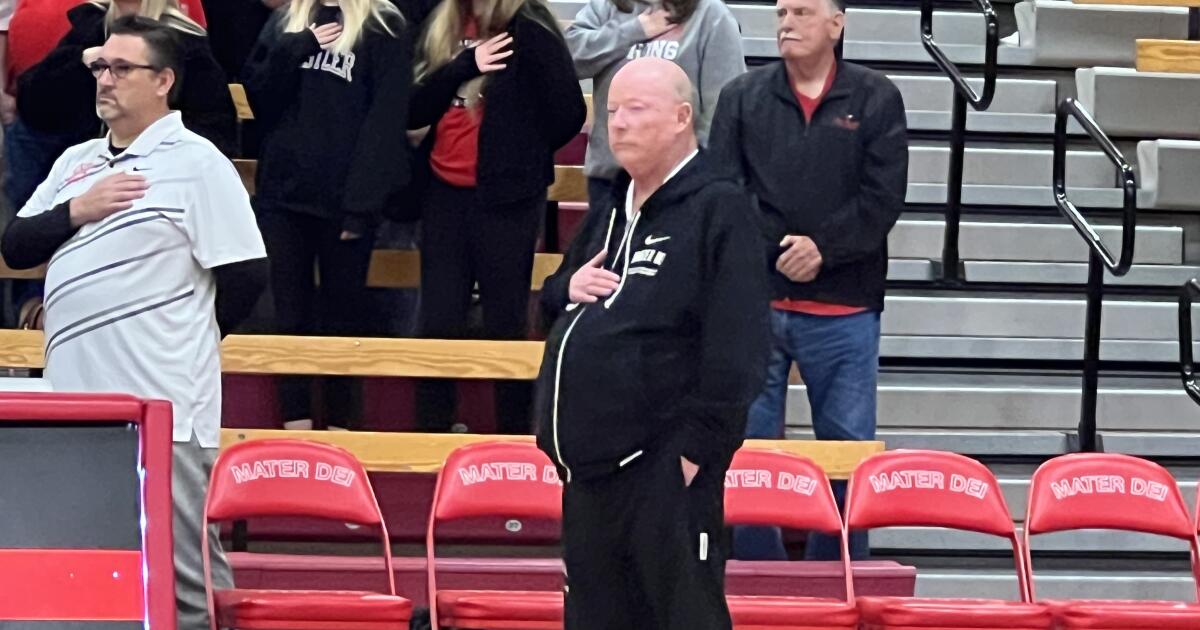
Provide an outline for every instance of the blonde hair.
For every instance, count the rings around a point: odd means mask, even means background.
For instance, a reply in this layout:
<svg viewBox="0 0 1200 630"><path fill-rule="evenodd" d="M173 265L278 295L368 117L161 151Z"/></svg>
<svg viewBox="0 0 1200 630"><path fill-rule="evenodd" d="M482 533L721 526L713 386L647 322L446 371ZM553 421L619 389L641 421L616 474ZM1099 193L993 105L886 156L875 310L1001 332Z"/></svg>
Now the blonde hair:
<svg viewBox="0 0 1200 630"><path fill-rule="evenodd" d="M360 41L369 19L375 19L388 35L396 36L384 16L390 16L403 22L403 17L399 10L387 0L339 0L338 4L343 16L342 33L330 49L341 54L349 54ZM319 0L292 0L288 8L283 31L288 32L301 32L309 27Z"/></svg>
<svg viewBox="0 0 1200 630"><path fill-rule="evenodd" d="M477 28L476 39L484 41L504 31L518 12L524 10L528 16L562 38L562 33L545 0L492 0L476 4L468 0L442 0L432 13L421 40L415 73L418 82L448 63L460 52L460 42L463 38L465 25L463 19L464 9L473 11ZM473 104L487 75L473 80L468 86L470 96L469 104Z"/></svg>
<svg viewBox="0 0 1200 630"><path fill-rule="evenodd" d="M141 0L137 15L163 22L167 25L190 35L203 36L207 35L205 29L185 14L181 9L177 0ZM114 0L89 0L91 4L106 11L105 26L106 32L115 20L121 16L119 10L118 3Z"/></svg>

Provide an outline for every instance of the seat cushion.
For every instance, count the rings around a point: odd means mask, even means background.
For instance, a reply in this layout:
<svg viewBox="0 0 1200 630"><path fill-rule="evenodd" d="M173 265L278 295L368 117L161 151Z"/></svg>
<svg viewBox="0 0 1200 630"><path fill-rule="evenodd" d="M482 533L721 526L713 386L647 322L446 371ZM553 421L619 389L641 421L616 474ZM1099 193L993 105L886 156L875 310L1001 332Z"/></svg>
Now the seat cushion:
<svg viewBox="0 0 1200 630"><path fill-rule="evenodd" d="M214 592L214 600L221 626L242 627L248 622L290 620L309 622L391 622L408 623L413 607L410 601L401 597L362 591L337 591L228 589Z"/></svg>
<svg viewBox="0 0 1200 630"><path fill-rule="evenodd" d="M727 596L727 601L734 626L785 627L856 628L859 620L858 612L855 606L844 601L833 599L772 596L735 596Z"/></svg>
<svg viewBox="0 0 1200 630"><path fill-rule="evenodd" d="M919 628L927 627L972 629L979 628L1014 630L1050 629L1051 617L1050 609L1046 605L987 599L950 599L871 597L861 597L857 599L862 625L869 627L896 627Z"/></svg>
<svg viewBox="0 0 1200 630"><path fill-rule="evenodd" d="M1200 627L1200 604L1166 601L1104 600L1054 600L1044 602L1050 609L1057 627L1067 630L1122 630L1130 628L1145 628L1155 630L1194 630Z"/></svg>
<svg viewBox="0 0 1200 630"><path fill-rule="evenodd" d="M542 621L563 622L564 593L557 591L493 591L471 590L448 590L438 592L436 598L439 618L443 623L450 620Z"/></svg>

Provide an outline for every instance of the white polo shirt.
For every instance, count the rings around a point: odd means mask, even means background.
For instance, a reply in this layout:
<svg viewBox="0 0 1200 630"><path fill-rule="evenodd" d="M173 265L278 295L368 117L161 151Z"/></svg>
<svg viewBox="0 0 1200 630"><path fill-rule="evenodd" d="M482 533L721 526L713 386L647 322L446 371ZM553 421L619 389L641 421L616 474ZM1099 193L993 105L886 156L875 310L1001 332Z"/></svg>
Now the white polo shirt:
<svg viewBox="0 0 1200 630"><path fill-rule="evenodd" d="M206 140L184 128L179 112L173 112L148 127L124 152L113 158L106 137L68 148L18 216L34 216L82 194L103 178L122 172L143 174L149 182L148 193L131 208L84 226L52 256L46 272L45 303L46 377L56 391L117 392L172 401L174 408L174 442L188 442L194 432L202 447L218 446L221 412L220 336L214 309L215 285L211 268L267 256L244 186L230 161Z"/></svg>

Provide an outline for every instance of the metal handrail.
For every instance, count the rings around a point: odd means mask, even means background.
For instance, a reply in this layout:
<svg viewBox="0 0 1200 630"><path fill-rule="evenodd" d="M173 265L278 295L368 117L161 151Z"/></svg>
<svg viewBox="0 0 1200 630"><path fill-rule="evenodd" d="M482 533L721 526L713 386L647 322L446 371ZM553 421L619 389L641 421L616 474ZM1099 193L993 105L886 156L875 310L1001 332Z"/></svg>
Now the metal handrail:
<svg viewBox="0 0 1200 630"><path fill-rule="evenodd" d="M1058 107L1055 125L1053 165L1053 187L1056 206L1086 241L1093 253L1097 254L1112 274L1121 277L1127 273L1132 263L1134 248L1137 206L1137 185L1134 171L1118 148L1099 127L1088 111L1074 99L1065 97ZM1084 130L1107 156L1117 169L1123 193L1122 246L1119 258L1113 256L1099 235L1069 198L1066 187L1067 127L1069 118L1074 118Z"/></svg>
<svg viewBox="0 0 1200 630"><path fill-rule="evenodd" d="M1200 279L1194 278L1184 284L1181 288L1179 298L1178 326L1179 331L1180 373L1185 391L1194 402L1200 405L1200 385L1197 380L1193 358L1192 313L1192 305L1196 298L1200 297Z"/></svg>
<svg viewBox="0 0 1200 630"><path fill-rule="evenodd" d="M934 0L921 0L921 32L922 44L935 63L953 82L958 93L962 95L972 107L979 111L987 110L994 96L997 74L997 54L999 43L999 25L998 18L989 0L973 0L984 16L986 37L985 50L983 95L978 95L968 83L955 63L951 61L935 41L933 32Z"/></svg>
<svg viewBox="0 0 1200 630"><path fill-rule="evenodd" d="M1085 452L1097 451L1096 416L1103 293L1105 268L1115 276L1124 276L1132 265L1136 232L1137 208L1137 185L1133 170L1118 148L1099 127L1086 109L1073 99L1067 97L1059 105L1056 116L1053 163L1053 191L1056 205L1060 213L1069 220L1088 245L1089 252L1081 411L1078 433L1078 450ZM1114 256L1092 226L1069 198L1066 188L1067 124L1070 118L1075 119L1096 144L1100 147L1117 169L1124 195L1121 242L1122 246L1119 256Z"/></svg>
<svg viewBox="0 0 1200 630"><path fill-rule="evenodd" d="M973 0L984 16L986 35L982 94L976 93L963 76L955 63L951 61L935 41L933 29L934 0L921 0L921 41L934 62L951 81L955 88L951 121L950 154L947 182L947 200L942 258L943 282L956 285L960 280L959 236L961 217L962 182L967 114L966 105L970 104L976 111L984 111L989 107L994 96L997 77L997 54L999 43L999 25L997 16L989 0Z"/></svg>

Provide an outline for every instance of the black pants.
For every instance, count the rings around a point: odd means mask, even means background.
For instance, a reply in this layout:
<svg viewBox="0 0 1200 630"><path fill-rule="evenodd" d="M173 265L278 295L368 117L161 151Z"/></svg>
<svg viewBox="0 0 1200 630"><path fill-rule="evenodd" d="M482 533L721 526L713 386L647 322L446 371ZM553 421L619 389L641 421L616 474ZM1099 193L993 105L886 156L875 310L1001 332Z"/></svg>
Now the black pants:
<svg viewBox="0 0 1200 630"><path fill-rule="evenodd" d="M538 233L546 202L545 193L507 204L488 204L480 200L474 188L459 188L444 183L434 177L424 207L421 230L421 290L418 331L422 338L454 339L467 337L472 292L477 282L482 310L482 331L485 339L527 339L531 273ZM429 431L445 431L453 422L456 410L456 389L454 381L426 379L418 383L416 409L419 428ZM531 384L523 381L503 381L495 384L498 432L512 434L530 433Z"/></svg>
<svg viewBox="0 0 1200 630"><path fill-rule="evenodd" d="M685 487L678 448L665 448L654 455L644 455L619 472L600 479L567 483L564 492L563 550L567 576L565 630L730 630L731 622L724 595L724 573L727 550L723 527L723 486L726 466L701 469L691 486Z"/></svg>
<svg viewBox="0 0 1200 630"><path fill-rule="evenodd" d="M276 333L293 335L353 336L363 334L365 323L363 313L367 303L365 286L373 245L373 236L364 236L347 242L340 239L342 229L339 222L318 217L283 211L261 211L258 219L270 262ZM323 392L326 422L349 428L357 425L361 417L361 380L356 378L325 377ZM285 377L280 379L279 391L284 421L312 418L310 377ZM320 276L319 290L314 277L314 267Z"/></svg>

